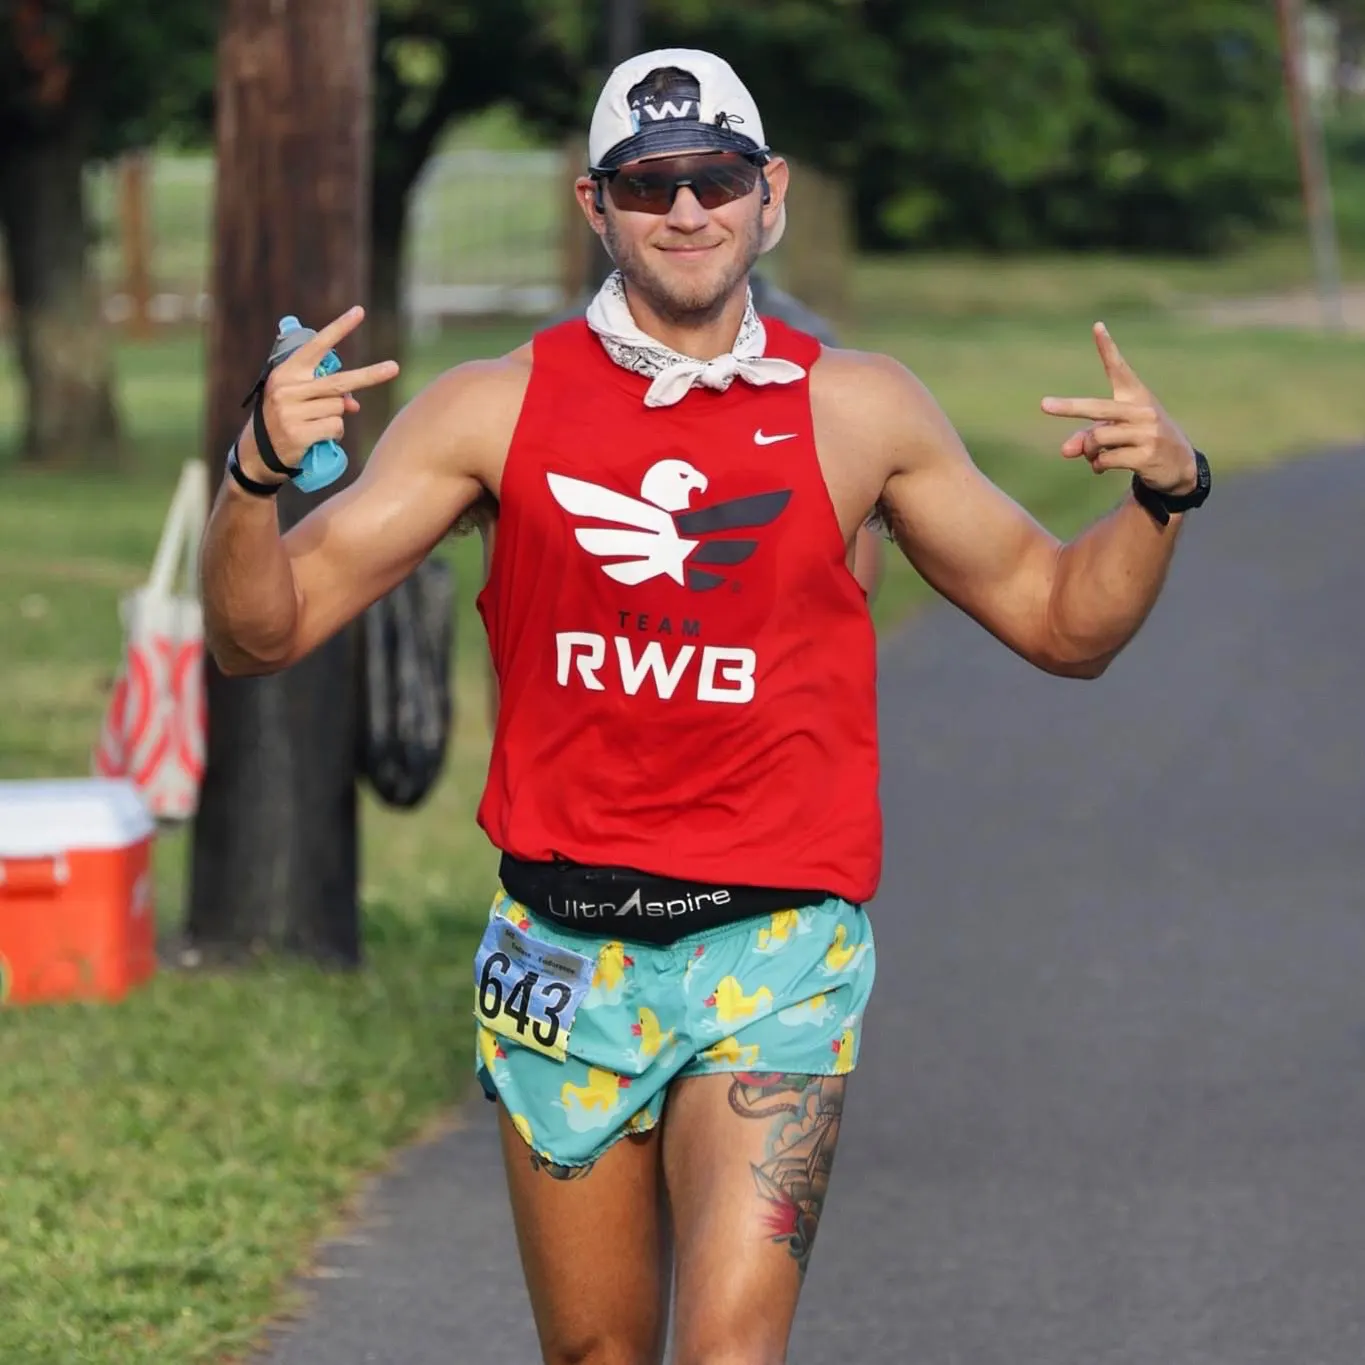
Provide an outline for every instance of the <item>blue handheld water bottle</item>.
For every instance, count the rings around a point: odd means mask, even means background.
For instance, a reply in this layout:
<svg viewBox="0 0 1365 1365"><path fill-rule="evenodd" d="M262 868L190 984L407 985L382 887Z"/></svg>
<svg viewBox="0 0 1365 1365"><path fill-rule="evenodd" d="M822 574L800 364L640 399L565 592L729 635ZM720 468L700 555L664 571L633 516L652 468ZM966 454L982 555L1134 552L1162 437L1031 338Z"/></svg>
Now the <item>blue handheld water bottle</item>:
<svg viewBox="0 0 1365 1365"><path fill-rule="evenodd" d="M343 448L335 440L327 439L314 444L308 449L300 463L301 474L293 481L295 487L306 493L318 491L339 479L347 468L348 458ZM270 358L270 365L272 369L289 355L316 336L316 330L303 326L297 317L290 315L280 319L278 334ZM339 371L343 364L334 351L329 351L315 370L315 377L321 378Z"/></svg>

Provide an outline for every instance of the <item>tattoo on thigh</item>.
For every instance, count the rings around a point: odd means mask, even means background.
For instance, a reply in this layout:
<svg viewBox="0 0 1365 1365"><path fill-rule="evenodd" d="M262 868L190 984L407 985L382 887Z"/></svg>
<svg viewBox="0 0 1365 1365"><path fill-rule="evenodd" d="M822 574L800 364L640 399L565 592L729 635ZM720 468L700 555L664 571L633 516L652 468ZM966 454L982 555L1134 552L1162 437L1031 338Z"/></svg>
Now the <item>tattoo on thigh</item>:
<svg viewBox="0 0 1365 1365"><path fill-rule="evenodd" d="M592 1170L594 1163L579 1166L563 1165L549 1161L533 1150L530 1154L530 1163L533 1170L540 1171L558 1181L570 1181L583 1178Z"/></svg>
<svg viewBox="0 0 1365 1365"><path fill-rule="evenodd" d="M730 1107L742 1117L773 1120L766 1141L766 1157L761 1164L751 1165L759 1196L766 1203L765 1222L774 1242L785 1242L803 1277L806 1271L830 1178L844 1101L845 1078L779 1074L739 1074L730 1087Z"/></svg>

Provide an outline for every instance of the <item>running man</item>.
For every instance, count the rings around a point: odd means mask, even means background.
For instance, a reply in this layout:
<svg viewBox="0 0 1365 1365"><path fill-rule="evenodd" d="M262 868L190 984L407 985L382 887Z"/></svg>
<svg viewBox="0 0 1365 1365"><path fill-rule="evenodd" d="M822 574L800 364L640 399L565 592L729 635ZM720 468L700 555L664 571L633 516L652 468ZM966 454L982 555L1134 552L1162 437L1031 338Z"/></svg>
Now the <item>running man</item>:
<svg viewBox="0 0 1365 1365"><path fill-rule="evenodd" d="M1098 325L1093 333L1110 393L1042 400L1043 410L1083 424L1061 447L1063 457L1135 475L1118 508L1069 544L1060 544L979 472L928 391L886 356L830 348L749 308L748 273L783 231L789 167L768 149L758 108L730 66L710 53L667 49L633 58L610 75L590 126L590 165L576 196L619 267L581 319L546 329L513 354L458 366L429 385L395 417L358 480L281 538L270 496L314 440L340 436L358 392L396 376L389 361L315 381L314 364L362 321L351 310L271 374L260 403L268 452L245 426L211 518L203 561L208 629L213 655L230 674L264 673L294 664L404 578L481 496L498 505L498 535L480 603L502 696L479 824L503 855L487 931L473 966L478 1078L498 1108L512 1212L545 1361L640 1365L660 1359L672 1286L677 1362L781 1362L832 1171L848 1075L854 1070L876 961L868 913L882 866L873 626L848 562L859 526L878 508L905 554L936 589L1025 659L1060 677L1096 678L1135 634L1158 598L1186 512L1208 494L1208 467Z"/></svg>

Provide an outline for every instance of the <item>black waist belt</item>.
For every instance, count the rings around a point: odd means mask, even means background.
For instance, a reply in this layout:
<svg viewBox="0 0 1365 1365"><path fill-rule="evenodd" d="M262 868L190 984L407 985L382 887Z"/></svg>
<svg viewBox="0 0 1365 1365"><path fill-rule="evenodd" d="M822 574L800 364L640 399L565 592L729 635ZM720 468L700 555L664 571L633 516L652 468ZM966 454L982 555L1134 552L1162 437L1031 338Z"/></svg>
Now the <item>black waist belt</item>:
<svg viewBox="0 0 1365 1365"><path fill-rule="evenodd" d="M815 904L831 898L826 891L773 889L739 885L718 885L673 879L625 868L592 867L570 862L529 862L504 853L499 864L502 886L512 898L562 929L644 943L669 944L690 934L753 917Z"/></svg>

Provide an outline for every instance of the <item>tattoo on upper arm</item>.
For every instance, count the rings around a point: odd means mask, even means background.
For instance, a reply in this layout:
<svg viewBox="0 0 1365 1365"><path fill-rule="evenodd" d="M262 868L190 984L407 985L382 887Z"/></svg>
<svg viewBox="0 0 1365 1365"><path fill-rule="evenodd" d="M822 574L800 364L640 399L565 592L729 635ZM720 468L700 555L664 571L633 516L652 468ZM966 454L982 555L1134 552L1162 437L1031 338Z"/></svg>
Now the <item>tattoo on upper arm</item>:
<svg viewBox="0 0 1365 1365"><path fill-rule="evenodd" d="M728 1098L732 1109L742 1117L771 1120L763 1163L751 1165L759 1197L766 1203L765 1222L774 1242L785 1243L805 1276L830 1178L843 1108L846 1078L780 1074L742 1074L732 1083Z"/></svg>

